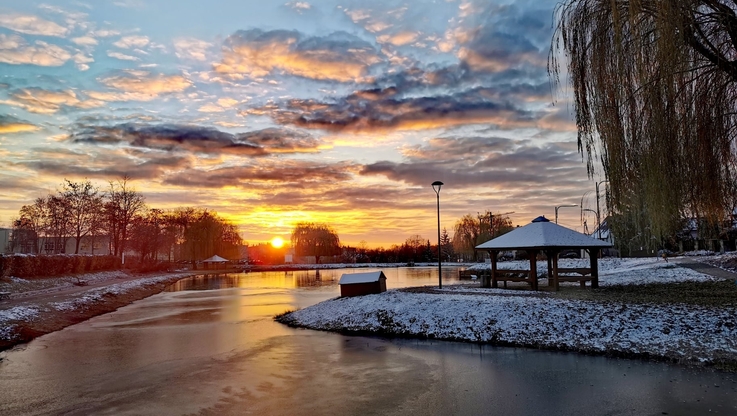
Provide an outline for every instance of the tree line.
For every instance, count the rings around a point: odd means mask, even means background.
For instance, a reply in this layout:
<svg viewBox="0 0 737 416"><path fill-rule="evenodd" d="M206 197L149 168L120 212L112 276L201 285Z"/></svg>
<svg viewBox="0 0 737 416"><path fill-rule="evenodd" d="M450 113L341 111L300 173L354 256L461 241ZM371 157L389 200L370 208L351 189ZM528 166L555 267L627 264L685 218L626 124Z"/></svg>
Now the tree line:
<svg viewBox="0 0 737 416"><path fill-rule="evenodd" d="M349 263L399 263L438 262L438 245L419 235L412 235L401 244L396 244L387 249L383 248L369 248L364 240L356 247L342 246L337 232L328 224L303 222L296 225L291 235L291 245L297 257L314 256L318 264L321 257L338 257L338 261ZM440 254L442 261L478 261L483 253L477 253L474 248L478 245L512 230L513 226L509 217L505 215L494 215L490 210L475 216L467 214L455 222L453 238L444 227L440 237Z"/></svg>
<svg viewBox="0 0 737 416"><path fill-rule="evenodd" d="M18 218L12 221L13 235L10 249L15 252L46 254L63 254L70 239L74 241L74 254L79 254L82 240L89 241L94 255L95 246L101 244L108 245L103 251L120 258L127 250L135 253L141 261L152 261L160 259L195 262L216 254L228 258L240 258L238 251L242 242L235 225L210 210L188 207L165 210L153 208L146 205L144 196L130 186L128 177L109 182L107 189L102 190L87 180L80 182L65 180L57 192L37 199L31 204L25 205L20 209Z"/></svg>

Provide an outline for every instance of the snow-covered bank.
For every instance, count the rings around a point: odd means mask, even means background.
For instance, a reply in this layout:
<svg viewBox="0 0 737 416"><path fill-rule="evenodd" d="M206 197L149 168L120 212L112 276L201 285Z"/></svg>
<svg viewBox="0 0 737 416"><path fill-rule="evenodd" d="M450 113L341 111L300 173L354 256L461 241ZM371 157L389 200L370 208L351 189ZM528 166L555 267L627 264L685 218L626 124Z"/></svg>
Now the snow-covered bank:
<svg viewBox="0 0 737 416"><path fill-rule="evenodd" d="M737 308L710 308L682 305L644 305L602 304L598 302L557 299L546 296L513 295L499 296L448 293L443 295L407 292L393 290L378 295L330 300L284 316L281 322L315 329L388 335L411 336L557 349L624 355L660 357L680 361L711 363L737 361Z"/></svg>
<svg viewBox="0 0 737 416"><path fill-rule="evenodd" d="M336 298L279 317L278 321L294 326L349 333L371 333L383 335L420 337L565 350L633 357L650 357L680 362L737 365L737 306L704 306L689 304L651 304L565 299L552 293L459 286L447 286L440 290L435 289L422 293L417 291L393 290L381 294L350 298ZM608 259L602 262L601 285L691 282L710 282L716 278L657 259ZM509 268L518 267L508 261Z"/></svg>

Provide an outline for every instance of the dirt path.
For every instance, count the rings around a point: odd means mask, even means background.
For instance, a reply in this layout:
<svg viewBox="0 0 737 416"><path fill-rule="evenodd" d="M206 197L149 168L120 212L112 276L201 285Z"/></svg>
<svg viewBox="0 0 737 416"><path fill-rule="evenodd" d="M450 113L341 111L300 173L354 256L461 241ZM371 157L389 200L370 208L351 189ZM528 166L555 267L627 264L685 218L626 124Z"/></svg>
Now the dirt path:
<svg viewBox="0 0 737 416"><path fill-rule="evenodd" d="M710 265L702 262L696 261L690 258L681 258L679 259L674 259L679 266L688 268L698 272L716 277L722 279L737 281L737 273L731 272L727 270Z"/></svg>

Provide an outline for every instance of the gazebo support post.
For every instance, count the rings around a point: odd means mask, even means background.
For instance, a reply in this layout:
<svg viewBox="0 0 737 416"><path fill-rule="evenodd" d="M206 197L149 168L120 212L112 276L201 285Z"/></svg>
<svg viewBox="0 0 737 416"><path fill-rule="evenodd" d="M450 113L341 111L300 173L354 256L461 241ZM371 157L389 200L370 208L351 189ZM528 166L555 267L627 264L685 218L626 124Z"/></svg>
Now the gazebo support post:
<svg viewBox="0 0 737 416"><path fill-rule="evenodd" d="M553 286L555 291L559 291L559 286L558 263L558 258L557 253L552 253L551 259L552 265L552 274L549 279L549 286Z"/></svg>
<svg viewBox="0 0 737 416"><path fill-rule="evenodd" d="M530 271L529 273L530 283L533 290L538 290L537 278L536 259L538 250L528 250L527 252L530 259Z"/></svg>
<svg viewBox="0 0 737 416"><path fill-rule="evenodd" d="M600 249L596 248L590 248L589 251L590 256L591 274L592 279L591 282L591 288L598 288L598 260Z"/></svg>
<svg viewBox="0 0 737 416"><path fill-rule="evenodd" d="M496 273L497 269L498 253L497 251L489 251L490 257L491 268L490 272L489 279L483 282L484 283L484 287L489 288L487 287L492 287L496 288L497 286Z"/></svg>

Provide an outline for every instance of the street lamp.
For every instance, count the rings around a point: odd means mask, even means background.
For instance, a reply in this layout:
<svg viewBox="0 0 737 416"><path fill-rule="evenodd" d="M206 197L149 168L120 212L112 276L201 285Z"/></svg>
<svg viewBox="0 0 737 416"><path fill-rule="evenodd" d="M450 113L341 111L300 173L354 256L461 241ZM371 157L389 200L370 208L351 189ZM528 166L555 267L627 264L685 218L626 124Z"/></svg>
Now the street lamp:
<svg viewBox="0 0 737 416"><path fill-rule="evenodd" d="M610 181L606 180L596 182L596 199L597 205L596 209L597 219L597 238L601 240L601 223L600 218L599 197L599 185L604 183L608 183Z"/></svg>
<svg viewBox="0 0 737 416"><path fill-rule="evenodd" d="M568 204L570 205L565 205L555 206L555 222L557 225L558 221L558 211L560 208L567 207L576 207L579 205L575 204Z"/></svg>
<svg viewBox="0 0 737 416"><path fill-rule="evenodd" d="M443 288L442 287L442 280L441 259L441 252L440 229L440 222L439 199L439 193L442 186L444 182L436 181L432 183L433 190L436 192L437 200L437 210L438 232L438 257L439 289Z"/></svg>

